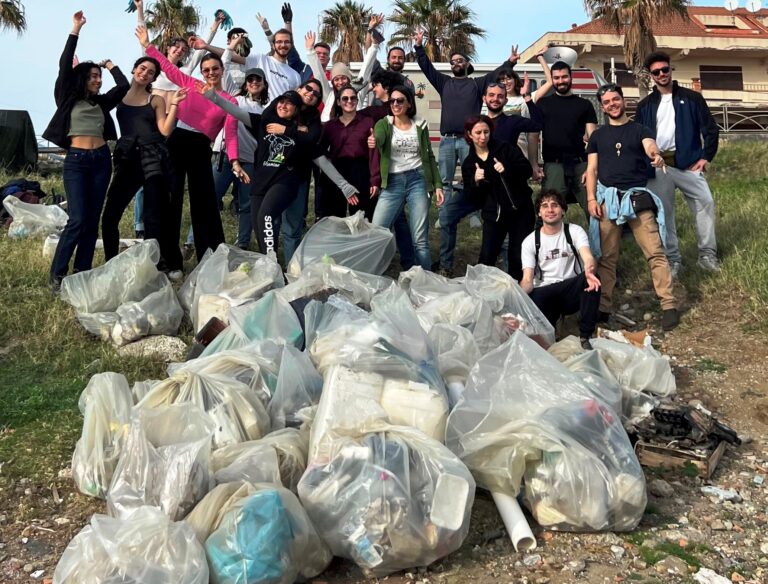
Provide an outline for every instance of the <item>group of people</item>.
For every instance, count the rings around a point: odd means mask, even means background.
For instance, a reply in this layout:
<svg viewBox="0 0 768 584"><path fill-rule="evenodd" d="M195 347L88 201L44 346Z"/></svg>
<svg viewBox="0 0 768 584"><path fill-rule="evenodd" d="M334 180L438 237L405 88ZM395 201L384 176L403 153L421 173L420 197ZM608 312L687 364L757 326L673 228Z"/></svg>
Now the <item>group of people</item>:
<svg viewBox="0 0 768 584"><path fill-rule="evenodd" d="M68 150L63 171L69 218L51 263L50 284L57 290L73 259L73 271L90 270L100 219L107 260L118 253L119 221L136 194L145 237L159 240L162 267L173 280L183 277L183 257L179 244L185 184L189 193L192 241L198 258L225 241L219 209L223 195L232 184L239 215L237 245L247 249L254 233L261 253L276 255L281 232L286 263L301 241L313 181L316 219L362 211L373 224L394 230L402 268L434 269L429 247L429 211L432 200L438 208L440 236L439 274L452 277L458 225L462 218L479 211L484 222L479 263L495 265L503 250L506 268L554 324L562 315L579 311L582 343L587 346L598 322L610 316L622 228L627 223L648 262L663 311L662 327L670 331L680 320L671 284L683 268L674 221L675 189L681 189L695 216L701 269L719 271L714 226L714 203L704 173L717 151L718 130L701 95L673 82L670 58L661 52L649 55L645 64L654 82L654 91L639 104L635 122L628 119L621 86L604 84L596 94L607 123L600 126L591 102L572 93L571 67L561 60L550 66L538 55L546 81L532 93L528 79L516 73L517 49L494 71L476 78L469 57L457 51L450 56L450 75L436 70L423 47L424 33L416 30L412 39L417 64L442 99L438 156L434 157L427 123L417 115L414 84L404 73L405 49L390 47L385 68L376 61L383 15L374 15L369 22L362 70L356 77L342 61L329 68L331 48L309 32L305 37L306 63L293 44L291 5L282 5L284 27L272 33L265 18L258 16L271 47L269 54L254 54L246 30L230 28L225 49L210 45L222 16L218 14L209 38L170 39L163 51L151 43L143 19L142 0L135 0L140 20L135 34L145 52L133 65L130 82L112 62L72 64L78 37L86 21L82 11L74 14L74 26L62 54L55 91L57 109L44 137ZM568 202L580 204L589 228L563 222ZM117 84L108 93L100 94L102 68L109 70ZM118 139L110 110L115 109L121 133L112 156L105 142ZM542 183L534 202L530 180ZM202 80L192 76L197 64ZM539 164L539 136L544 166ZM454 187L458 167L462 177Z"/></svg>

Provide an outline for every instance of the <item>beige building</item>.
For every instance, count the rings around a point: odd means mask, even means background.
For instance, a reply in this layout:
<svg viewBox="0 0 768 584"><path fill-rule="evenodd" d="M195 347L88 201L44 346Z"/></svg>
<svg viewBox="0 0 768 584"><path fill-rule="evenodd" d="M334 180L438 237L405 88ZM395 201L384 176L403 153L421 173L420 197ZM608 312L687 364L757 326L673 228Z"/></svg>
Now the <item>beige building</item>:
<svg viewBox="0 0 768 584"><path fill-rule="evenodd" d="M676 18L657 23L652 29L659 49L671 55L675 79L683 86L695 88L700 84L702 93L712 107L720 105L754 107L766 106L768 100L768 9L750 12L743 8L732 11L716 7L693 7L688 8L689 20ZM638 97L638 91L634 78L625 65L622 48L623 39L598 19L579 26L574 24L567 32L547 32L521 54L521 63L533 62L537 52L549 45L572 47L578 54L577 66L592 69L611 81L611 59L613 59L617 83L623 86L627 97Z"/></svg>

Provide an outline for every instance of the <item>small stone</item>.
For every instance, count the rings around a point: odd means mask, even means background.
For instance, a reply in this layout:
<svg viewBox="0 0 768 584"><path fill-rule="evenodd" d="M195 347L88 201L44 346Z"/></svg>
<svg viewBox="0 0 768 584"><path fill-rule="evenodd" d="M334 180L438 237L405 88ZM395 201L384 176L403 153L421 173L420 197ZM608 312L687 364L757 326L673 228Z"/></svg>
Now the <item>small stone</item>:
<svg viewBox="0 0 768 584"><path fill-rule="evenodd" d="M26 488L24 491L24 495L26 496L30 496L33 494L31 488Z"/></svg>
<svg viewBox="0 0 768 584"><path fill-rule="evenodd" d="M727 520L723 521L723 523L725 530L729 531L733 530L734 526L733 522L729 521L730 520Z"/></svg>
<svg viewBox="0 0 768 584"><path fill-rule="evenodd" d="M523 559L523 565L530 567L535 566L543 560L539 554L533 554L531 555L526 555Z"/></svg>
<svg viewBox="0 0 768 584"><path fill-rule="evenodd" d="M764 481L764 477L761 475L755 475L752 482L756 485L759 486L763 485Z"/></svg>
<svg viewBox="0 0 768 584"><path fill-rule="evenodd" d="M737 572L733 572L731 576L731 581L734 582L745 582L746 578Z"/></svg>
<svg viewBox="0 0 768 584"><path fill-rule="evenodd" d="M31 564L25 564L22 569L25 573L30 573L34 570L34 566Z"/></svg>
<svg viewBox="0 0 768 584"><path fill-rule="evenodd" d="M661 479L656 479L651 481L649 485L649 490L651 494L657 497L666 498L671 498L675 492L672 486L667 482Z"/></svg>
<svg viewBox="0 0 768 584"><path fill-rule="evenodd" d="M69 524L71 520L65 517L59 517L54 520L55 523L60 526Z"/></svg>
<svg viewBox="0 0 768 584"><path fill-rule="evenodd" d="M31 573L31 577L34 579L39 579L43 576L44 572L45 571L41 569Z"/></svg>
<svg viewBox="0 0 768 584"><path fill-rule="evenodd" d="M682 525L687 525L689 524L689 520L686 516L682 516L678 518L678 523Z"/></svg>
<svg viewBox="0 0 768 584"><path fill-rule="evenodd" d="M688 573L688 566L686 562L680 558L675 556L668 556L656 564L655 568L658 573L663 575L668 574L675 574L684 575Z"/></svg>
<svg viewBox="0 0 768 584"><path fill-rule="evenodd" d="M638 557L637 557L632 560L632 567L638 570L643 570L647 568L647 563Z"/></svg>
<svg viewBox="0 0 768 584"><path fill-rule="evenodd" d="M740 438L743 445L752 443L754 439L752 435L748 434L743 434L738 436Z"/></svg>
<svg viewBox="0 0 768 584"><path fill-rule="evenodd" d="M620 305L620 310L625 311L627 311L630 307L631 306L627 303Z"/></svg>
<svg viewBox="0 0 768 584"><path fill-rule="evenodd" d="M714 531L725 531L727 530L723 521L716 519L717 520L713 520L710 524L710 528Z"/></svg>
<svg viewBox="0 0 768 584"><path fill-rule="evenodd" d="M652 320L653 316L651 313L647 312L643 314L643 320L646 322Z"/></svg>
<svg viewBox="0 0 768 584"><path fill-rule="evenodd" d="M743 499L734 489L724 489L714 486L705 486L700 488L700 490L704 495L715 497L722 501L737 503L740 503Z"/></svg>
<svg viewBox="0 0 768 584"><path fill-rule="evenodd" d="M551 581L551 579L547 577L541 577L535 580L535 584L549 584Z"/></svg>
<svg viewBox="0 0 768 584"><path fill-rule="evenodd" d="M0 524L3 524L7 522L7 517L5 514L1 514L3 515L0 515Z"/></svg>
<svg viewBox="0 0 768 584"><path fill-rule="evenodd" d="M612 545L610 548L614 556L617 560L621 560L625 554L625 550L622 546Z"/></svg>
<svg viewBox="0 0 768 584"><path fill-rule="evenodd" d="M766 554L768 554L768 542L761 544L760 549L761 553Z"/></svg>
<svg viewBox="0 0 768 584"><path fill-rule="evenodd" d="M625 293L627 296L632 296L633 293L631 289L627 289L626 288Z"/></svg>
<svg viewBox="0 0 768 584"><path fill-rule="evenodd" d="M564 570L568 570L576 574L580 573L586 569L586 562L583 560L571 560L565 564Z"/></svg>
<svg viewBox="0 0 768 584"><path fill-rule="evenodd" d="M702 567L692 578L697 582L703 584L728 584L728 579L720 575L711 569Z"/></svg>

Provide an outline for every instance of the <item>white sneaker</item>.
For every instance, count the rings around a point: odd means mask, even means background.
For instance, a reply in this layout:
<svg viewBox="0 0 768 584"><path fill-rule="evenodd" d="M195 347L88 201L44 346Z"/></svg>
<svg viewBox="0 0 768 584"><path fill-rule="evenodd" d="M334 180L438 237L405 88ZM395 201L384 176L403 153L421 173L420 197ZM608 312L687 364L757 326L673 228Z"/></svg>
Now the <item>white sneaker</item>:
<svg viewBox="0 0 768 584"><path fill-rule="evenodd" d="M682 264L679 262L669 262L671 275L673 280L678 280L680 275L682 271Z"/></svg>
<svg viewBox="0 0 768 584"><path fill-rule="evenodd" d="M184 274L182 270L174 270L169 272L168 272L167 276L171 281L176 282L181 282L184 278Z"/></svg>
<svg viewBox="0 0 768 584"><path fill-rule="evenodd" d="M697 265L706 271L713 272L720 272L721 268L720 263L716 256L706 255L708 256L701 256L698 261Z"/></svg>

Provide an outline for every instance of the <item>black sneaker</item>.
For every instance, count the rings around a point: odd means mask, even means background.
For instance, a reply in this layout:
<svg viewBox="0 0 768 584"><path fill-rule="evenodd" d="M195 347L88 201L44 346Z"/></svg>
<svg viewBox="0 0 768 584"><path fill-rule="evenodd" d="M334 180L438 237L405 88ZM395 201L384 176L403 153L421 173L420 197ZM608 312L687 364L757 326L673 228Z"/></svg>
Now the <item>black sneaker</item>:
<svg viewBox="0 0 768 584"><path fill-rule="evenodd" d="M135 238L138 239L142 239L142 241L145 237L145 232L142 230L136 230L135 233Z"/></svg>
<svg viewBox="0 0 768 584"><path fill-rule="evenodd" d="M593 348L588 337L580 337L580 341L581 347L585 350L592 350Z"/></svg>
<svg viewBox="0 0 768 584"><path fill-rule="evenodd" d="M663 310L662 319L662 329L665 331L670 331L677 327L680 319L678 309L669 309Z"/></svg>
<svg viewBox="0 0 768 584"><path fill-rule="evenodd" d="M49 288L54 295L58 296L61 292L62 278L58 277L50 277L48 284Z"/></svg>
<svg viewBox="0 0 768 584"><path fill-rule="evenodd" d="M184 261L189 261L195 254L195 249L194 244L185 243L182 247L182 255Z"/></svg>

